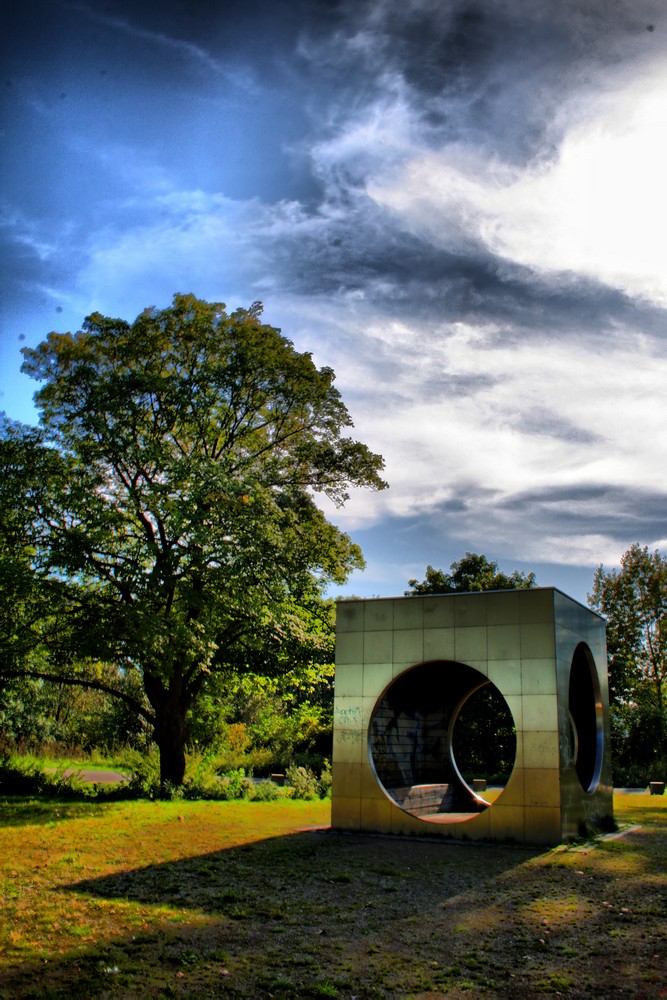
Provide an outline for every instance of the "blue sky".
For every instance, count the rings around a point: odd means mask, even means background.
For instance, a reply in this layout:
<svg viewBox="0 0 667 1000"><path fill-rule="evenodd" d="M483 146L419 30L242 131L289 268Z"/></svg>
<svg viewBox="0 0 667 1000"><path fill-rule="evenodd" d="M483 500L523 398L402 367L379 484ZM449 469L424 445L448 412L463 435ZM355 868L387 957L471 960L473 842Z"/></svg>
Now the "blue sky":
<svg viewBox="0 0 667 1000"><path fill-rule="evenodd" d="M584 601L597 563L613 566L631 542L667 549L666 333L667 327L667 8L662 0L212 0L183 2L26 0L3 4L0 172L0 405L13 419L34 420L32 381L20 374L20 347L37 343L51 330L75 330L93 310L131 320L148 305L166 306L177 291L236 306L262 299L266 317L320 364L332 366L359 439L385 456L389 491L358 494L331 516L361 544L369 564L341 591L362 596L399 594L431 564L445 569L466 551L484 552L506 569L535 569L541 585L555 585Z"/></svg>

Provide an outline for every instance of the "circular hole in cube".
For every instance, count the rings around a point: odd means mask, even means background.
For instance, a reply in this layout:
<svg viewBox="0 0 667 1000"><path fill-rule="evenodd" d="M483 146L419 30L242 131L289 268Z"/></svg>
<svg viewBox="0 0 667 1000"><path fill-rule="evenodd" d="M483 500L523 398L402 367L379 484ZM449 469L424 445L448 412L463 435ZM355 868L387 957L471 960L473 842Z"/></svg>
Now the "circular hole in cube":
<svg viewBox="0 0 667 1000"><path fill-rule="evenodd" d="M573 752L574 764L579 782L586 793L594 793L600 781L604 744L604 733L602 703L598 676L594 660L589 647L584 643L580 643L576 648L572 659L570 671L568 707L573 734Z"/></svg>
<svg viewBox="0 0 667 1000"><path fill-rule="evenodd" d="M369 727L369 754L376 778L389 798L404 811L430 822L458 822L470 819L489 808L502 792L512 772L516 754L516 729L509 706L498 689L484 674L465 664L452 661L438 661L417 665L404 672L387 687L376 704Z"/></svg>

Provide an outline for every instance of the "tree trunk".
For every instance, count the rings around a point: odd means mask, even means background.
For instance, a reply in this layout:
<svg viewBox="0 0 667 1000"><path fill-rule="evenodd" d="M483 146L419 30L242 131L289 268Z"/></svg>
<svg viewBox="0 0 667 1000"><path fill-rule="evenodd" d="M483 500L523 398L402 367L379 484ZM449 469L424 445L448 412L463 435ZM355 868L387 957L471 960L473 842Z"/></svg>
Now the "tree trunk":
<svg viewBox="0 0 667 1000"><path fill-rule="evenodd" d="M186 711L176 700L166 699L156 710L156 721L154 735L160 754L160 789L164 791L167 783L175 787L182 786L185 772Z"/></svg>

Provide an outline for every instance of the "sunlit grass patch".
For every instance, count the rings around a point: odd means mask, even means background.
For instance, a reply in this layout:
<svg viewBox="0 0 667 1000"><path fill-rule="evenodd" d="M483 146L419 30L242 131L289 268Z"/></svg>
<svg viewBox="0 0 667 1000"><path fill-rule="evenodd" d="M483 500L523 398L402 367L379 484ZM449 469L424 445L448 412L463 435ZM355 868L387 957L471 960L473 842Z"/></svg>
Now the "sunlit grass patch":
<svg viewBox="0 0 667 1000"><path fill-rule="evenodd" d="M543 926L554 927L559 927L579 921L587 910L586 904L579 895L570 893L565 895L551 895L535 900L527 905L523 911L525 918L539 921Z"/></svg>
<svg viewBox="0 0 667 1000"><path fill-rule="evenodd" d="M614 810L617 821L625 823L667 822L667 793L661 796L652 795L647 791L643 792L618 793L614 794Z"/></svg>

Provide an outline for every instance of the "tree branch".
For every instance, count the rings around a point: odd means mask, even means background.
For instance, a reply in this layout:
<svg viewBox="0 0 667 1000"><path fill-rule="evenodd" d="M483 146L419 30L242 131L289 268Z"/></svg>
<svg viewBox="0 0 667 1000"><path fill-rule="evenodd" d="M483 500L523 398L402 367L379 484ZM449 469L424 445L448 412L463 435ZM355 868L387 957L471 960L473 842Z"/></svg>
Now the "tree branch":
<svg viewBox="0 0 667 1000"><path fill-rule="evenodd" d="M45 680L55 683L82 687L93 690L97 690L124 701L131 709L146 720L150 725L155 725L155 716L144 708L142 704L130 695L124 692L120 692L104 682L90 678L55 673L31 669L2 670L1 678L22 678L26 677Z"/></svg>

